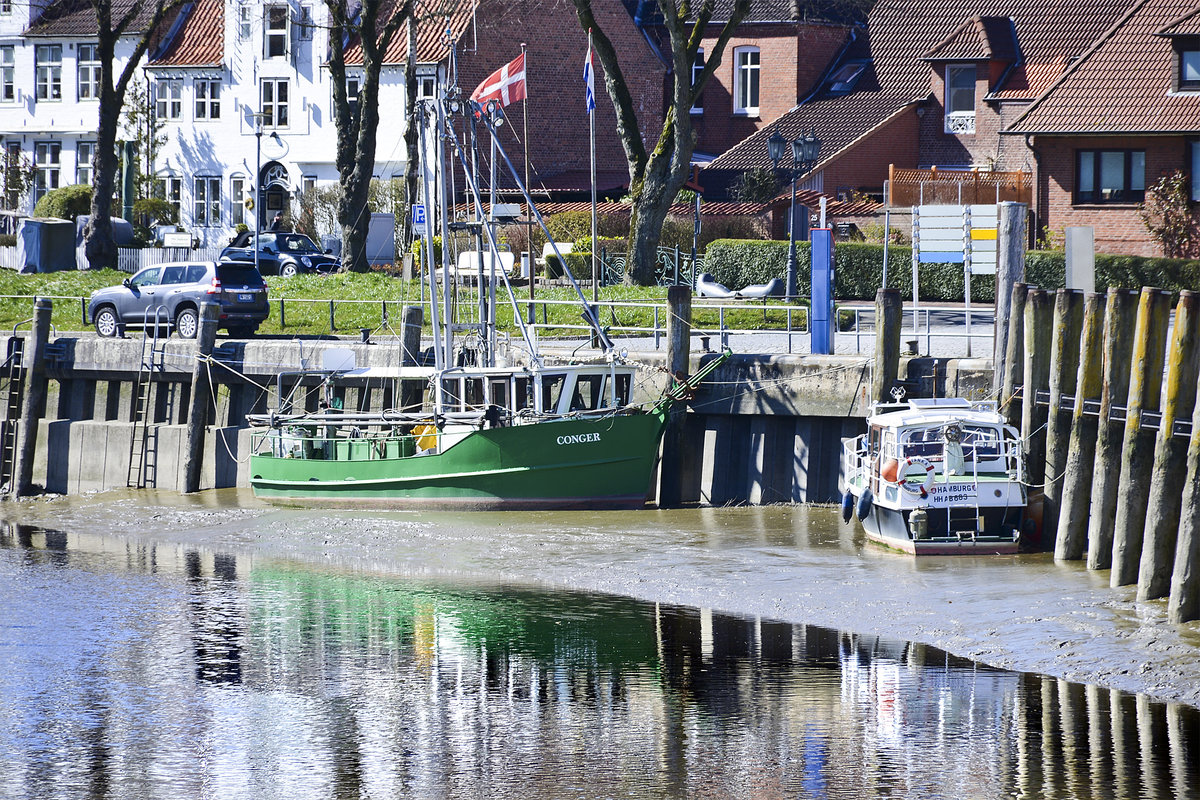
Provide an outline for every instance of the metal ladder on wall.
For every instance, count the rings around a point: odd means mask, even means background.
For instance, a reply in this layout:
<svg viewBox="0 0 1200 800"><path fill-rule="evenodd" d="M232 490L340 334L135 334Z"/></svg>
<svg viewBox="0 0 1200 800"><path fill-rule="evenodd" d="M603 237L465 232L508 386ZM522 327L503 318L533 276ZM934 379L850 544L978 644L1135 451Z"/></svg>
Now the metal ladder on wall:
<svg viewBox="0 0 1200 800"><path fill-rule="evenodd" d="M167 323L158 324L159 317L166 317L167 312L165 306L157 306L152 313L156 323L143 325L139 371L133 394L131 412L132 427L127 487L143 488L156 486L157 473L158 426L151 424L156 413L151 402L154 397L155 375L161 375L164 370L166 338L160 338L159 331L165 329L169 331Z"/></svg>
<svg viewBox="0 0 1200 800"><path fill-rule="evenodd" d="M0 367L0 377L3 381L0 391L0 405L4 410L4 416L0 423L0 487L10 490L13 484L18 426L23 404L24 372L22 368L24 339L14 336L9 339L7 358Z"/></svg>

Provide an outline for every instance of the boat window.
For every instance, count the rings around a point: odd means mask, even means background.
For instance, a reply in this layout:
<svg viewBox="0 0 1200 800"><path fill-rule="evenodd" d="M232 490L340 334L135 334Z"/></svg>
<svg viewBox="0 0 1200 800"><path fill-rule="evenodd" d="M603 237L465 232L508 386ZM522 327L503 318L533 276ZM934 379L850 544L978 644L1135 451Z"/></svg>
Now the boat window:
<svg viewBox="0 0 1200 800"><path fill-rule="evenodd" d="M515 388L513 402L513 410L516 411L523 409L533 407L532 382L529 378L521 377L515 378Z"/></svg>
<svg viewBox="0 0 1200 800"><path fill-rule="evenodd" d="M881 429L877 426L872 426L869 428L868 447L868 451L872 453L878 452L881 444Z"/></svg>
<svg viewBox="0 0 1200 800"><path fill-rule="evenodd" d="M632 375L626 373L622 374L618 373L616 377L616 402L618 406L625 405L631 402L631 395Z"/></svg>
<svg viewBox="0 0 1200 800"><path fill-rule="evenodd" d="M507 378L494 378L489 380L490 403L505 408L509 408L509 383Z"/></svg>
<svg viewBox="0 0 1200 800"><path fill-rule="evenodd" d="M484 393L484 382L483 378L464 378L465 390L465 402L468 408L478 408L483 407L486 403Z"/></svg>
<svg viewBox="0 0 1200 800"><path fill-rule="evenodd" d="M460 379L454 378L447 378L442 380L442 386L444 403L447 409L461 409L462 403L462 392Z"/></svg>
<svg viewBox="0 0 1200 800"><path fill-rule="evenodd" d="M572 396L570 410L575 411L595 410L603 405L603 398L604 374L596 375L579 375L576 382L576 386Z"/></svg>
<svg viewBox="0 0 1200 800"><path fill-rule="evenodd" d="M566 378L566 374L551 374L542 376L542 395L543 411L547 413L554 413L557 409Z"/></svg>
<svg viewBox="0 0 1200 800"><path fill-rule="evenodd" d="M936 427L918 428L907 429L901 433L901 441L904 446L903 455L907 457L920 456L924 457L941 456L944 448L944 441L941 425Z"/></svg>
<svg viewBox="0 0 1200 800"><path fill-rule="evenodd" d="M984 426L964 425L961 442L965 453L972 453L981 458L986 457L997 457L1000 453L1000 435L998 429Z"/></svg>

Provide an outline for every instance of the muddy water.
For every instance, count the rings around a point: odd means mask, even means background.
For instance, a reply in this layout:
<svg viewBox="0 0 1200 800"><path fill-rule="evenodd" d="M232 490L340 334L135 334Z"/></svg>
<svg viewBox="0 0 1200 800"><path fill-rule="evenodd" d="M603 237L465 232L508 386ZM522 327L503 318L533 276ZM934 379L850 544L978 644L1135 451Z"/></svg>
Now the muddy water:
<svg viewBox="0 0 1200 800"><path fill-rule="evenodd" d="M7 505L0 540L0 797L837 797L1197 797L1200 772L1196 628L1167 627L1160 612L1107 589L1105 577L1036 557L914 561L873 548L829 509L734 509L674 512L444 516L270 509L236 493L210 493L194 499L113 495Z"/></svg>

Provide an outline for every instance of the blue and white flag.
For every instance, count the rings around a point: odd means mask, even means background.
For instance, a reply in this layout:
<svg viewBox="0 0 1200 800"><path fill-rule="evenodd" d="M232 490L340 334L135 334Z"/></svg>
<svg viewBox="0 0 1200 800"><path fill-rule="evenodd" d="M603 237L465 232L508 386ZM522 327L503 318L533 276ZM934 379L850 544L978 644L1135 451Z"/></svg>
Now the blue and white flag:
<svg viewBox="0 0 1200 800"><path fill-rule="evenodd" d="M589 33L589 41L587 54L584 66L583 75L586 87L586 113L591 114L595 109L594 76L593 63L591 42Z"/></svg>

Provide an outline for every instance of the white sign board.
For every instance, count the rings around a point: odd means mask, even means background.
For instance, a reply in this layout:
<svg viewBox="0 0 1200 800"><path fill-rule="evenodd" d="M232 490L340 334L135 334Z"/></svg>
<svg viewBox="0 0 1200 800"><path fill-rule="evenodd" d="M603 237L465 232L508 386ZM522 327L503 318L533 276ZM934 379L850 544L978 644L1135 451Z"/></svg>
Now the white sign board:
<svg viewBox="0 0 1200 800"><path fill-rule="evenodd" d="M192 244L192 238L190 233L164 233L162 239L164 248L186 248L190 249Z"/></svg>

